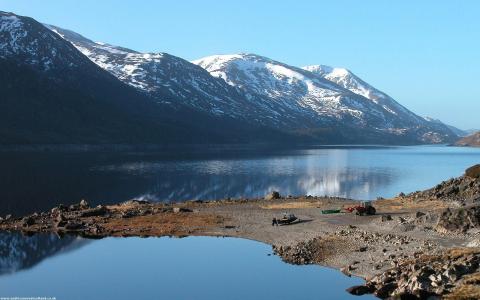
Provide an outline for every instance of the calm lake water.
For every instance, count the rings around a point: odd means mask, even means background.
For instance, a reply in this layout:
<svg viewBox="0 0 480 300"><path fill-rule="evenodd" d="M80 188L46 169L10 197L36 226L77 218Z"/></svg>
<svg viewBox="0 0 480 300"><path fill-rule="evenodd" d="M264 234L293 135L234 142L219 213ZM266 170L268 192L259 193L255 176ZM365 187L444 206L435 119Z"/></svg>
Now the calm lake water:
<svg viewBox="0 0 480 300"><path fill-rule="evenodd" d="M180 201L184 200L253 197L262 197L271 190L277 190L284 195L324 195L348 197L356 199L374 199L379 196L388 197L396 195L400 192L410 192L431 187L444 180L461 175L466 167L480 162L480 149L438 146L388 147L357 147L333 146L307 149L205 149L181 150L158 152L0 152L0 182L1 200L0 215L11 213L18 215L48 209L60 203L69 204L78 202L84 198L93 204L118 202L136 198L142 198L154 201Z"/></svg>
<svg viewBox="0 0 480 300"><path fill-rule="evenodd" d="M253 197L261 197L273 189L284 195L326 195L365 199L394 196L400 192L410 192L431 187L439 182L462 174L465 168L480 162L480 149L437 146L393 147L337 147L331 146L306 149L201 149L154 152L0 152L0 204L0 216L9 213L17 215L49 209L59 203L70 204L85 198L93 204L117 202L137 198L159 201ZM270 246L248 240L194 237L182 239L156 238L142 239L138 238L89 240L67 237L61 239L52 235L23 236L19 234L0 232L0 297L50 296L59 299L328 299L354 299L344 289L362 282L359 278L349 278L337 271L317 266L296 266L285 264L277 256L268 256L272 251Z"/></svg>
<svg viewBox="0 0 480 300"><path fill-rule="evenodd" d="M4 243L5 235L0 237L4 251L10 244L16 251L2 253L0 284L0 297L55 297L59 300L66 299L117 299L194 299L198 300L223 299L260 299L264 300L297 299L358 299L344 291L347 287L364 283L361 279L347 277L338 271L313 265L305 266L294 266L282 262L279 257L272 255L272 248L264 244L248 240L229 238L191 237L182 239L162 238L109 238L101 240L85 240L70 238L64 241L52 236L38 236L27 238L19 236L14 237L10 236L9 243ZM48 244L50 248L57 242L56 252L32 259L32 255L21 255L31 253L35 247L38 254L45 249L37 246ZM5 264L6 258L10 258L10 265ZM360 299L374 299L370 295Z"/></svg>

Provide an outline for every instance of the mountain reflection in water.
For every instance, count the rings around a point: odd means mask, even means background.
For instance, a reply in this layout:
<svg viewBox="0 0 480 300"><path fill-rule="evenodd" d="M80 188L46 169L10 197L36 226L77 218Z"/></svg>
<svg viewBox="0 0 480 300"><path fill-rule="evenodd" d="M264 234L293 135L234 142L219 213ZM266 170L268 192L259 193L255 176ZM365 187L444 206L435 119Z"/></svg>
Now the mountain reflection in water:
<svg viewBox="0 0 480 300"><path fill-rule="evenodd" d="M51 256L56 255L77 249L87 244L89 240L79 238L71 236L66 236L61 238L53 234L38 234L31 236L25 236L18 232L0 232L0 275L4 275L31 268L43 260Z"/></svg>
<svg viewBox="0 0 480 300"><path fill-rule="evenodd" d="M115 203L135 198L141 198L156 201L180 201L198 199L247 198L262 197L273 189L284 195L338 196L357 199L374 199L378 197L390 197L402 192L409 192L430 187L441 181L461 174L465 168L480 161L480 149L434 146L390 147L359 147L333 146L308 149L227 149L215 150L199 148L193 151L143 152L0 152L2 167L0 174L0 188L2 195L0 215L11 213L17 215L46 210L60 203L67 204L76 203L85 198L93 205Z"/></svg>
<svg viewBox="0 0 480 300"><path fill-rule="evenodd" d="M264 299L347 299L358 299L344 291L347 287L364 283L362 279L346 276L339 271L314 265L296 266L285 263L278 257L273 255L271 246L250 240L229 238L193 237L179 239L173 238L108 238L92 241L83 247L67 252L49 250L46 244L38 243L40 253L50 253L52 256L36 257L26 262L16 259L12 260L11 266L19 263L28 266L20 272L13 272L0 276L0 291L2 297L35 296L47 296L59 299L90 299L94 300L115 299ZM24 241L18 239L18 253L23 253L24 249L33 249L26 244L36 244L29 237ZM52 249L62 247L54 246L47 238ZM362 298L373 299L371 295ZM34 267L30 261L35 261Z"/></svg>

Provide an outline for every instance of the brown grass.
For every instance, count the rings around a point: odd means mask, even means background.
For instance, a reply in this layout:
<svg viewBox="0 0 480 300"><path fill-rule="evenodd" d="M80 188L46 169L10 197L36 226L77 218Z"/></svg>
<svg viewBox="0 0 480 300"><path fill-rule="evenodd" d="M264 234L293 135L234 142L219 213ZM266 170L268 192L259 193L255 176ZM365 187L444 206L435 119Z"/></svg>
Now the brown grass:
<svg viewBox="0 0 480 300"><path fill-rule="evenodd" d="M445 296L444 299L454 300L473 300L480 299L480 273L475 273L464 277L462 284L453 290L453 292Z"/></svg>
<svg viewBox="0 0 480 300"><path fill-rule="evenodd" d="M111 232L111 235L118 236L127 236L140 235L153 236L176 235L191 235L212 227L218 226L224 223L225 219L221 217L211 214L187 213L162 213L160 214L150 215L121 219L109 219L102 227L106 230Z"/></svg>
<svg viewBox="0 0 480 300"><path fill-rule="evenodd" d="M379 200L375 201L373 205L378 209L382 211L391 212L397 212L419 210L425 210L429 211L448 208L449 206L447 202L439 200L423 200L419 201L408 198L394 198L392 199L387 199Z"/></svg>
<svg viewBox="0 0 480 300"><path fill-rule="evenodd" d="M452 248L454 249L450 249L447 253L451 258L457 258L465 255L474 254L479 254L480 252L480 248Z"/></svg>

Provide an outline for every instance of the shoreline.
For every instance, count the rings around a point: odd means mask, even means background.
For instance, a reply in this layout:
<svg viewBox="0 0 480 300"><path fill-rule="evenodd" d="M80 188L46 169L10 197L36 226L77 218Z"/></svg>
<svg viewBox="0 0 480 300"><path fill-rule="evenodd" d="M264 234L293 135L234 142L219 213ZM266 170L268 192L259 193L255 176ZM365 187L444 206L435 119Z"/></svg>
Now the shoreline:
<svg viewBox="0 0 480 300"><path fill-rule="evenodd" d="M147 144L113 144L109 143L105 144L70 144L66 143L60 144L0 144L0 152L55 152L78 153L113 152L121 153L124 152L144 152L148 153L176 151L195 151L199 149L209 151L223 151L231 149L235 150L268 150L277 149L284 150L307 149L352 148L382 148L405 147L428 146L467 147L459 145L444 143L438 144L408 143L404 144L390 143L381 144L373 143L353 143L321 144L313 142L309 143L295 143L292 145L286 145L280 142L254 142L250 143L197 143L191 144L187 143Z"/></svg>
<svg viewBox="0 0 480 300"><path fill-rule="evenodd" d="M373 201L378 213L372 216L358 216L352 213L322 214L323 209L339 209L358 204L356 200L333 197L287 197L269 200L263 199L200 201L167 204L133 200L114 205L90 207L86 201L68 207L61 205L49 211L19 218L3 219L0 223L0 230L10 230L21 231L25 234L34 234L44 232L75 235L91 238L117 237L208 236L244 238L271 245L274 252L286 262L294 264L316 264L340 270L348 276L357 276L366 280L368 284L350 291L357 294L373 293L382 299L397 291L382 292L383 284L374 288L375 280L409 260L420 261L425 255L441 256L453 249L470 249L480 259L480 249L466 246L477 241L478 235L466 233L446 232L433 228L427 216L441 214L444 210L459 206L440 199L415 199L413 195ZM301 220L290 225L272 226L272 219L281 217L283 212L293 213Z"/></svg>

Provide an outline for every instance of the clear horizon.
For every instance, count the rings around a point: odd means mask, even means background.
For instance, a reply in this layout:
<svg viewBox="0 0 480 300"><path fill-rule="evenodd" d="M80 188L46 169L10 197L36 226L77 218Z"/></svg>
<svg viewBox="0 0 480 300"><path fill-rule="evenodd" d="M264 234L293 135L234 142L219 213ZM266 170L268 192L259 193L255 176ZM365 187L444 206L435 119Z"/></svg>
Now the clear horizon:
<svg viewBox="0 0 480 300"><path fill-rule="evenodd" d="M146 52L166 52L191 61L208 55L244 52L254 53L295 66L320 64L347 68L370 84L388 94L400 103L419 115L432 117L463 129L480 128L477 114L480 109L476 94L476 81L480 66L478 58L480 20L476 17L480 7L480 2L466 0L459 3L448 3L444 1L404 1L397 3L382 1L297 1L289 4L270 1L255 2L250 0L239 3L215 1L185 1L178 3L159 1L149 1L139 4L132 1L95 1L89 0L80 2L53 0L46 1L0 0L0 10L7 11L34 18L39 21L75 31L91 39Z"/></svg>

